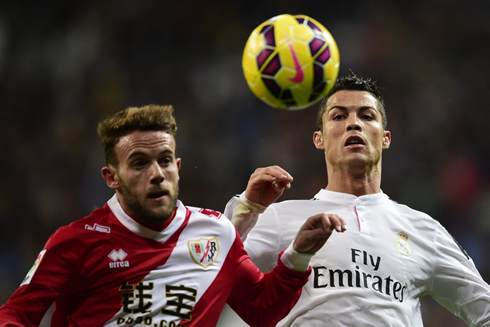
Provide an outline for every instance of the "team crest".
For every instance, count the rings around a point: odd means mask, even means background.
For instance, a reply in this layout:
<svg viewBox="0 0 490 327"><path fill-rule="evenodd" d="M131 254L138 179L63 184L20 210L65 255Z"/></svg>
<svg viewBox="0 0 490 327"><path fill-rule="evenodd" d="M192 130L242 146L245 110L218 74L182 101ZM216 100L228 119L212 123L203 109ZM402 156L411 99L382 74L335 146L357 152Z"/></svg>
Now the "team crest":
<svg viewBox="0 0 490 327"><path fill-rule="evenodd" d="M395 241L395 246L398 251L402 254L408 256L412 255L412 250L411 246L408 241L408 237L406 233L402 232L401 232L397 234L397 237Z"/></svg>
<svg viewBox="0 0 490 327"><path fill-rule="evenodd" d="M195 262L205 268L209 267L211 265L216 261L219 251L219 245L218 241L216 237L209 239L202 238L198 240L189 240L188 243L189 251L192 258Z"/></svg>

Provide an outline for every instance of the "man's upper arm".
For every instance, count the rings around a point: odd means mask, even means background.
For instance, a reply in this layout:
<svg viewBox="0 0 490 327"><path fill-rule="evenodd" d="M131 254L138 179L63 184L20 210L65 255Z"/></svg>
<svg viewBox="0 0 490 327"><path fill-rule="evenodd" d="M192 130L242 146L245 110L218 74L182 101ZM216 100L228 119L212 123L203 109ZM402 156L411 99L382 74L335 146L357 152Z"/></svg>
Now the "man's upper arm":
<svg viewBox="0 0 490 327"><path fill-rule="evenodd" d="M230 199L224 211L225 216L231 220L238 232L248 254L255 265L263 272L271 271L276 264L278 253L284 249L280 248L281 244L281 225L276 211L272 205L266 208L257 204L252 203L246 199L244 192Z"/></svg>
<svg viewBox="0 0 490 327"><path fill-rule="evenodd" d="M73 274L74 269L80 264L79 256L79 252L82 248L71 226L67 226L60 229L52 235L41 252L19 288L14 293L11 297L0 309L0 326L10 326L9 323L14 321L22 323L22 326L37 326L50 306L66 289Z"/></svg>
<svg viewBox="0 0 490 327"><path fill-rule="evenodd" d="M275 209L272 205L265 212L261 214L254 228L250 232L244 243L245 248L253 263L263 272L267 272L273 269L277 262L278 255L283 249L280 248L281 244L281 225Z"/></svg>
<svg viewBox="0 0 490 327"><path fill-rule="evenodd" d="M482 278L471 259L462 248L443 227L440 227L436 240L436 248L434 262L434 272L432 284L430 288L431 295L442 305L447 309L464 320L470 326L490 326L490 286Z"/></svg>
<svg viewBox="0 0 490 327"><path fill-rule="evenodd" d="M224 211L224 215L229 218L235 227L239 234L243 243L245 241L250 231L256 224L259 215L265 211L266 207L256 203L250 202L245 196L244 191L242 194L232 197L227 204Z"/></svg>

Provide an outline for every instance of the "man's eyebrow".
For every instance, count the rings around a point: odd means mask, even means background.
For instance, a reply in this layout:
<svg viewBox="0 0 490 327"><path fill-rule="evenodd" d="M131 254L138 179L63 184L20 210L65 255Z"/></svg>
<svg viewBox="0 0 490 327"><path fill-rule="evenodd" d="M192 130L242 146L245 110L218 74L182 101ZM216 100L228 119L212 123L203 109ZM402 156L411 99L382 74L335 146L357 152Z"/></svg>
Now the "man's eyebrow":
<svg viewBox="0 0 490 327"><path fill-rule="evenodd" d="M174 155L174 151L170 149L167 149L162 151L158 154L161 155Z"/></svg>
<svg viewBox="0 0 490 327"><path fill-rule="evenodd" d="M371 109L372 110L377 111L379 110L375 107L369 106L364 106L360 108L361 111L362 109L362 111Z"/></svg>
<svg viewBox="0 0 490 327"><path fill-rule="evenodd" d="M349 110L347 108L347 107L337 105L330 108L327 110L330 111L336 109L343 111ZM376 107L368 106L363 106L358 109L361 111L363 111L371 109L371 110L378 111Z"/></svg>
<svg viewBox="0 0 490 327"><path fill-rule="evenodd" d="M134 157L141 156L147 156L147 154L143 152L138 151L131 153L131 155L127 158L130 159Z"/></svg>
<svg viewBox="0 0 490 327"><path fill-rule="evenodd" d="M128 159L138 156L148 156L148 154L144 152L140 151L135 151L129 155ZM166 149L162 151L158 154L160 155L165 154L163 155L172 154L175 153L170 149Z"/></svg>
<svg viewBox="0 0 490 327"><path fill-rule="evenodd" d="M334 106L330 108L329 107L328 111L335 110L333 109L338 109L343 111L347 110L347 108L342 106Z"/></svg>

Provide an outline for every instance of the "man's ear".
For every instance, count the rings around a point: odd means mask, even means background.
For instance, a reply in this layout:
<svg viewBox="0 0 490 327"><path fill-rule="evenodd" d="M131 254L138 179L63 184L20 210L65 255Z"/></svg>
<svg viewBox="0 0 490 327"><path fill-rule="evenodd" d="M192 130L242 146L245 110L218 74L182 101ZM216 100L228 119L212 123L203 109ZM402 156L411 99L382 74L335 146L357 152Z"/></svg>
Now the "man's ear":
<svg viewBox="0 0 490 327"><path fill-rule="evenodd" d="M391 133L388 131L384 131L383 142L383 149L388 149L390 147L391 141Z"/></svg>
<svg viewBox="0 0 490 327"><path fill-rule="evenodd" d="M177 165L178 171L180 171L181 165L181 158L176 158ZM180 180L180 172L178 175L178 180Z"/></svg>
<svg viewBox="0 0 490 327"><path fill-rule="evenodd" d="M320 131L315 131L313 134L313 142L316 148L321 150L325 150L325 148L323 142L322 132Z"/></svg>
<svg viewBox="0 0 490 327"><path fill-rule="evenodd" d="M119 180L116 169L113 167L109 165L102 168L101 172L102 176L106 182L107 186L112 189L116 190L120 187Z"/></svg>

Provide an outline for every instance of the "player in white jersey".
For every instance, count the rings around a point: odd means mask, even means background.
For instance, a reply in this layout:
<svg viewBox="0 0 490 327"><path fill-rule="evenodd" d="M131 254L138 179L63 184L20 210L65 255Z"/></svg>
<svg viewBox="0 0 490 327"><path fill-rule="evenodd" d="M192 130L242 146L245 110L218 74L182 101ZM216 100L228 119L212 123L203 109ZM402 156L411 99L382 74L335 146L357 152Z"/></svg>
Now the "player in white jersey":
<svg viewBox="0 0 490 327"><path fill-rule="evenodd" d="M298 298L311 270L308 266L309 259L323 245L334 229L344 231L343 220L336 216L324 215L310 220L298 229L298 239L282 253L273 272L265 274L260 272L247 255L234 227L228 219L217 212L206 209L187 207L177 200L180 160L175 155L175 133L177 129L171 106L152 106L129 108L101 122L99 132L105 152L107 164L101 171L107 185L117 193L101 208L95 210L88 216L58 229L50 238L19 288L0 309L0 327L37 326L52 303L56 303L51 326L142 326L165 327L188 326L215 326L225 301L246 321L255 326L272 326L286 315Z"/></svg>
<svg viewBox="0 0 490 327"><path fill-rule="evenodd" d="M421 299L424 295L430 295L443 306L471 326L490 326L490 286L483 280L471 259L440 223L423 213L392 201L380 189L382 151L390 146L391 134L386 129L386 116L382 97L374 82L354 76L340 78L320 106L318 128L313 137L314 145L324 152L329 184L310 200L294 200L271 204L281 195L284 188L293 178L278 166L257 169L251 178L244 193L230 200L225 211L238 229L250 258L263 271L269 271L275 266L274 257L294 239L296 229L309 217L321 213L336 214L345 220L349 230L342 235L333 235L327 244L313 256L311 263L313 270L298 302L290 313L278 326L422 326Z"/></svg>

